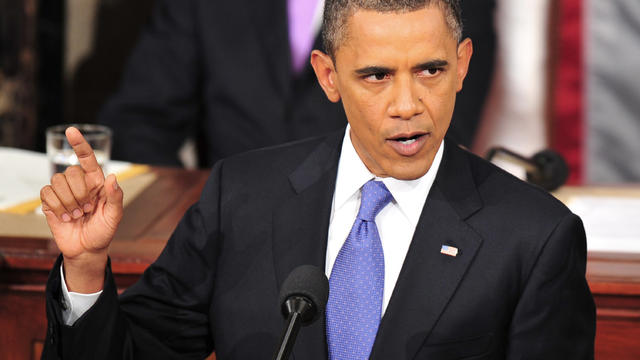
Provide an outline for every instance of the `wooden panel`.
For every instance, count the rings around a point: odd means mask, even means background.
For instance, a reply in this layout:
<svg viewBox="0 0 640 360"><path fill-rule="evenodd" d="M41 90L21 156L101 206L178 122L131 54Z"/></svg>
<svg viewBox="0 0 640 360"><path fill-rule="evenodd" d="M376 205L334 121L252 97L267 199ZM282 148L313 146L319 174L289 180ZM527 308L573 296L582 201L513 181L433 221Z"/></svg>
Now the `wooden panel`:
<svg viewBox="0 0 640 360"><path fill-rule="evenodd" d="M29 359L38 355L34 353L34 344L38 342L43 342L46 334L46 320L44 302L44 287L19 290L8 289L5 287L0 287L0 328L0 358L7 360L20 360Z"/></svg>
<svg viewBox="0 0 640 360"><path fill-rule="evenodd" d="M602 317L598 316L596 339L596 359L635 360L640 359L640 322L638 318L635 319L631 318L626 319L622 318L616 320L610 316L606 316Z"/></svg>
<svg viewBox="0 0 640 360"><path fill-rule="evenodd" d="M32 359L35 360L40 360L44 347L44 341L35 341L33 345L33 353Z"/></svg>

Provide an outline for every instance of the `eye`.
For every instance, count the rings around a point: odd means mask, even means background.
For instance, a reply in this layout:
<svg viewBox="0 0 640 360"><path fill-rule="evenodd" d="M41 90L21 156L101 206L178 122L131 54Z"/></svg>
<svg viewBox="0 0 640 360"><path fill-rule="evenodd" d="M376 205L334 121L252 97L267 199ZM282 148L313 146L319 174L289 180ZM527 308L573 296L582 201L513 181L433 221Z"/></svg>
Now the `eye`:
<svg viewBox="0 0 640 360"><path fill-rule="evenodd" d="M390 76L388 73L380 72L378 73L370 74L365 76L364 79L368 81L377 82L385 80L390 78Z"/></svg>
<svg viewBox="0 0 640 360"><path fill-rule="evenodd" d="M419 74L420 76L429 77L433 77L437 75L443 71L444 69L440 67L434 67L432 68L428 68L420 71Z"/></svg>

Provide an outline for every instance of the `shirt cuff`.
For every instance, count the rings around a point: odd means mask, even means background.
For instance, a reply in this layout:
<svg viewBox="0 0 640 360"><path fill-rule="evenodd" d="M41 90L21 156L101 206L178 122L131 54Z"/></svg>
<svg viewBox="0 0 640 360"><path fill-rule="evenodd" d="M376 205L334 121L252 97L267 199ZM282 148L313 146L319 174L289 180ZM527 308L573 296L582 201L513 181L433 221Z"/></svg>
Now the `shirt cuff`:
<svg viewBox="0 0 640 360"><path fill-rule="evenodd" d="M68 291L64 275L63 266L65 264L61 264L60 269L61 284L63 296L62 303L62 316L64 324L69 326L74 324L76 320L80 318L83 314L93 306L102 292L102 290L95 293L85 294Z"/></svg>

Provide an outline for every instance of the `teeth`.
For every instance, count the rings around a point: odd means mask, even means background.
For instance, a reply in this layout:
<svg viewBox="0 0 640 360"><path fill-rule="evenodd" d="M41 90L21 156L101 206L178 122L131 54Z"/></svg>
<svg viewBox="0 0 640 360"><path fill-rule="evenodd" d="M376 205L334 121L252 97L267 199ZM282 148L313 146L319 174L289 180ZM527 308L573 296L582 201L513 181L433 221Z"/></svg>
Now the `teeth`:
<svg viewBox="0 0 640 360"><path fill-rule="evenodd" d="M415 139L410 139L406 140L402 140L399 142L405 145L409 145L415 142L417 140Z"/></svg>

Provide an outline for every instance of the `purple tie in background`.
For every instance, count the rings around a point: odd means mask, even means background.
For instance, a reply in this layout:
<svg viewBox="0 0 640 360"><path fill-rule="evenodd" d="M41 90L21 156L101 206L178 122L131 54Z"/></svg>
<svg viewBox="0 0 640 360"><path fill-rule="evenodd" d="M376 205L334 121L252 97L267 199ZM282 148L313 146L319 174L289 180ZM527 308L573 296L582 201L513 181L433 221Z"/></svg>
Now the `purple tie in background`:
<svg viewBox="0 0 640 360"><path fill-rule="evenodd" d="M337 257L330 276L330 292L326 310L328 348L330 360L368 360L376 335L381 317L384 285L384 256L381 242L375 221L377 214L393 199L383 182L372 180L363 185L360 208L353 226Z"/></svg>
<svg viewBox="0 0 640 360"><path fill-rule="evenodd" d="M299 73L304 67L309 58L309 54L314 41L315 36L312 32L312 23L318 0L288 0L288 10L289 40L291 52L292 67L295 73Z"/></svg>

